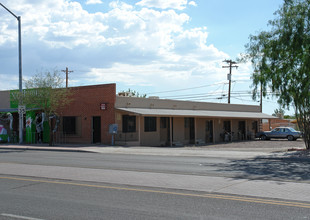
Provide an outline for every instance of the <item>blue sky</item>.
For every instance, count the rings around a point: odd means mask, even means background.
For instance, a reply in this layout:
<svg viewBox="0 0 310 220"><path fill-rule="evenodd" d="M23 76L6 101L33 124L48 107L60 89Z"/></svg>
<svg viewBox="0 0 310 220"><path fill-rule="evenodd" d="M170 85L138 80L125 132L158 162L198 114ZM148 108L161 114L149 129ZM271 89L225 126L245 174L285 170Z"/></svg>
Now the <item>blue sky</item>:
<svg viewBox="0 0 310 220"><path fill-rule="evenodd" d="M91 85L106 83L117 83L117 92L130 88L144 94L165 98L227 103L227 77L228 69L222 68L224 59L235 60L239 54L244 52L244 46L248 41L249 35L267 29L268 20L274 18L273 13L282 5L282 0L151 0L125 0L121 1L93 0L2 0L1 2L16 14L22 16L23 68L23 78L28 79L37 72L46 71L63 70L67 67L74 72L69 74L69 86ZM17 20L0 7L0 90L18 89ZM238 64L239 68L233 70L231 103L242 104L260 104L251 100L250 91L251 64ZM263 112L271 114L279 106L273 98L265 98L263 104ZM292 115L292 110L285 113Z"/></svg>

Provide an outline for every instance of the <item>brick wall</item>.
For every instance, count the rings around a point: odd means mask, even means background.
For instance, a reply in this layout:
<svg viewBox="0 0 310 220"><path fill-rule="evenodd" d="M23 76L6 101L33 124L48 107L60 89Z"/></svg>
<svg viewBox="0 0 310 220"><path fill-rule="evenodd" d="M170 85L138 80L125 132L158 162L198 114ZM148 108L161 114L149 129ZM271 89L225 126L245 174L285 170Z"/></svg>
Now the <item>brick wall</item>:
<svg viewBox="0 0 310 220"><path fill-rule="evenodd" d="M285 119L268 119L270 120L270 124L269 122L267 123L263 123L263 131L271 131L269 130L273 129L277 127L289 127L296 128L296 124L292 123L291 124L291 120ZM271 129L270 128L271 126Z"/></svg>
<svg viewBox="0 0 310 220"><path fill-rule="evenodd" d="M109 125L115 123L115 115L114 110L116 95L116 84L104 84L102 85L87 86L75 87L71 88L73 101L65 108L58 111L58 113L61 117L68 116L75 116L80 120L77 120L79 132L74 135L68 135L64 136L63 132L62 119L59 126L58 135L59 140L55 141L70 143L84 143L88 144L93 143L93 117L101 116L101 143L106 144L111 144L111 136L109 133ZM100 104L106 103L106 110L100 110Z"/></svg>

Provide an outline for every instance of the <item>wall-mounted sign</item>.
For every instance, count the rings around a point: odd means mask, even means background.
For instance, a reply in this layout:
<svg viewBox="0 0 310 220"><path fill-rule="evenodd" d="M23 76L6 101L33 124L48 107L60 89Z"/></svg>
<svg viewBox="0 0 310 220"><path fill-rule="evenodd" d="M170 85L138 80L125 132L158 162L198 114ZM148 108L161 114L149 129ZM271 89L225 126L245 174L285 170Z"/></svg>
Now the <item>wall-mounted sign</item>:
<svg viewBox="0 0 310 220"><path fill-rule="evenodd" d="M118 130L118 124L110 124L109 127L109 134L117 134Z"/></svg>
<svg viewBox="0 0 310 220"><path fill-rule="evenodd" d="M107 108L107 104L105 103L101 103L100 106L100 110L106 110Z"/></svg>
<svg viewBox="0 0 310 220"><path fill-rule="evenodd" d="M26 112L26 106L24 105L19 105L18 108L18 113L21 114L25 114Z"/></svg>

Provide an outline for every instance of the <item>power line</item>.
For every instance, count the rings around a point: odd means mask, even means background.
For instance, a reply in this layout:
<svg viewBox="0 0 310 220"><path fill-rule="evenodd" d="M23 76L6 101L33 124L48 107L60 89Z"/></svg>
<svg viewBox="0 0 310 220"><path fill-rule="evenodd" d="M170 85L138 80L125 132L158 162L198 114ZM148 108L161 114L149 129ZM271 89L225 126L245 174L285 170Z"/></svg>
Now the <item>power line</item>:
<svg viewBox="0 0 310 220"><path fill-rule="evenodd" d="M206 87L212 86L220 84L228 84L224 82L220 82L222 83L217 83L206 85L195 87L186 88L182 89L172 90L164 91L149 93L147 95L153 94L166 93L181 91L191 90L194 89Z"/></svg>

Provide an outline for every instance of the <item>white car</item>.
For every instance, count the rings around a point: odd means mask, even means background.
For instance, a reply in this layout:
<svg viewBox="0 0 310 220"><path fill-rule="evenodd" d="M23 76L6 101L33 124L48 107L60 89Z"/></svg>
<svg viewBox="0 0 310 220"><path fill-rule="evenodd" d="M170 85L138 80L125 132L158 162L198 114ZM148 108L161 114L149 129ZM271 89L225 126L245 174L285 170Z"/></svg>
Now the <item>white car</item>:
<svg viewBox="0 0 310 220"><path fill-rule="evenodd" d="M270 131L268 131L260 132L256 133L256 138L260 138L262 140L268 140L272 138L278 138L287 139L290 141L296 140L297 139L301 137L302 135L300 131L296 131L296 130L290 127L278 127Z"/></svg>

